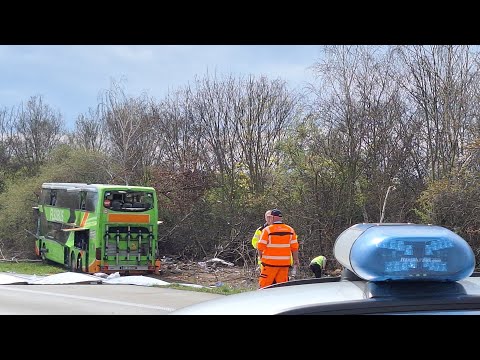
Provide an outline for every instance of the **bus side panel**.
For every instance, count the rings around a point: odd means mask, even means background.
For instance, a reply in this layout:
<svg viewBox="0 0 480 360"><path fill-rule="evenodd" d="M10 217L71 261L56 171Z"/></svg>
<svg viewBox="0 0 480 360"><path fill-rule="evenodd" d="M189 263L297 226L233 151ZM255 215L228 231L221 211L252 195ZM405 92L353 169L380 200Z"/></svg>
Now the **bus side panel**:
<svg viewBox="0 0 480 360"><path fill-rule="evenodd" d="M70 209L57 208L50 206L39 206L39 222L37 246L39 247L39 251L44 254L44 258L60 264L64 264L64 245L67 243L71 236L68 232L63 231L65 222L67 222L71 217Z"/></svg>

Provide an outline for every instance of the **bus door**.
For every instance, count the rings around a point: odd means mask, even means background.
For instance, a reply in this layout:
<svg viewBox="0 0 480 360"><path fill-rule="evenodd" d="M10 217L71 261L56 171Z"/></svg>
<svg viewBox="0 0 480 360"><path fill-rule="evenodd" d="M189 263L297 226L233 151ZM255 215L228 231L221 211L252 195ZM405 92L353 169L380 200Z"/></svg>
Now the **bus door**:
<svg viewBox="0 0 480 360"><path fill-rule="evenodd" d="M82 271L85 266L85 272L89 271L88 270L88 264L90 263L89 254L89 230L83 230L79 231L75 231L74 238L74 247L80 249L81 249L81 260L79 261L79 265L82 265Z"/></svg>

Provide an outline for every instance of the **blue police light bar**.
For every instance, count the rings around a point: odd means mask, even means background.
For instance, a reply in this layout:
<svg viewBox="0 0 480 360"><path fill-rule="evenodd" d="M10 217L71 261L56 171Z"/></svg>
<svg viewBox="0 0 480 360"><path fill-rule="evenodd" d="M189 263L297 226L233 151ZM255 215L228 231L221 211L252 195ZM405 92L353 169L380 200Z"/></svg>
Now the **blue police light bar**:
<svg viewBox="0 0 480 360"><path fill-rule="evenodd" d="M475 256L470 246L463 238L442 226L404 223L365 223L352 226L341 233L336 240L334 247L334 255L339 263L362 279L375 282L386 281L457 281L470 276L475 268Z"/></svg>

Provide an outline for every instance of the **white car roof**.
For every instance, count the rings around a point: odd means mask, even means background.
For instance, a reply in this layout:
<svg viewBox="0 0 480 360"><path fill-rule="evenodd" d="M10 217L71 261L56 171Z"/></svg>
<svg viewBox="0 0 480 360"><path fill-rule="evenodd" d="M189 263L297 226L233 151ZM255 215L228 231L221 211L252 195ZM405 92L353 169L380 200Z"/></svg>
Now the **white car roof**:
<svg viewBox="0 0 480 360"><path fill-rule="evenodd" d="M344 301L359 300L364 299L364 282L360 281L343 281L332 282L268 288L227 296L200 303L175 311L176 314L212 314L227 315L231 314L260 315L275 314L287 309L296 307L321 303L332 303Z"/></svg>
<svg viewBox="0 0 480 360"><path fill-rule="evenodd" d="M293 285L268 288L222 297L181 308L171 313L173 315L274 315L292 309L307 306L317 306L359 301L360 302L373 301L368 281L356 281L342 280L340 281ZM467 295L480 296L480 277L471 277L451 284L456 284ZM445 294L438 294L440 299Z"/></svg>

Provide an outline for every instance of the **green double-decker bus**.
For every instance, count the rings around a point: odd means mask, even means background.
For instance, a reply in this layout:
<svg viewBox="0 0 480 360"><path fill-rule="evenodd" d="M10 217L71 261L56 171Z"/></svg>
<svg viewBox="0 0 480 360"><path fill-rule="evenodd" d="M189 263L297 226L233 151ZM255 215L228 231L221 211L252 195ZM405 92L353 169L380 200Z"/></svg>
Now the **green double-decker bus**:
<svg viewBox="0 0 480 360"><path fill-rule="evenodd" d="M37 228L35 246L35 254L44 261L62 264L71 271L90 273L111 273L118 272L123 275L138 274L159 273L160 262L157 250L158 232L158 209L155 189L151 187L77 183L43 183L38 206L34 207L37 217Z"/></svg>

